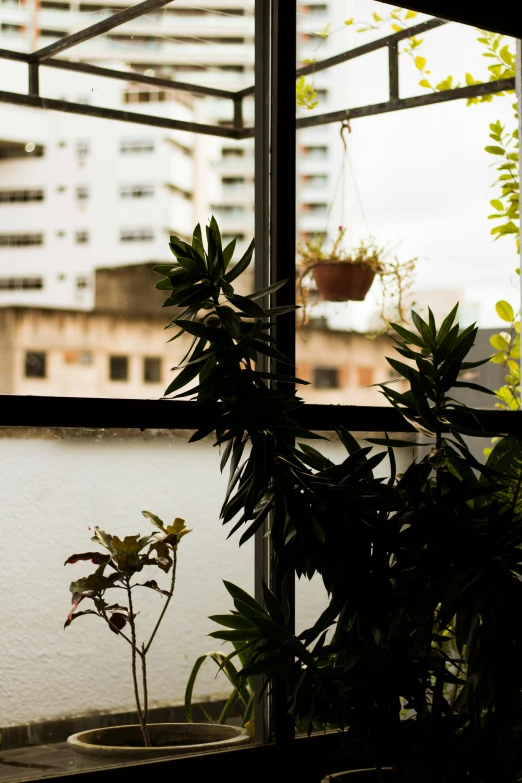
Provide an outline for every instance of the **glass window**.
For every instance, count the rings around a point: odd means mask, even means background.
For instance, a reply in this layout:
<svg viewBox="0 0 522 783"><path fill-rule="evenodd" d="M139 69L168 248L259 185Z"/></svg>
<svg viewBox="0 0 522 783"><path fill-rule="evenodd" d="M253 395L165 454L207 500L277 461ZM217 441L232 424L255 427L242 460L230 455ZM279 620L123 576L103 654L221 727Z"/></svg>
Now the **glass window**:
<svg viewBox="0 0 522 783"><path fill-rule="evenodd" d="M11 190L0 190L0 204L11 203L38 202L44 200L44 193L43 189L25 190L13 189Z"/></svg>
<svg viewBox="0 0 522 783"><path fill-rule="evenodd" d="M129 360L127 356L109 356L109 377L111 381L128 381Z"/></svg>
<svg viewBox="0 0 522 783"><path fill-rule="evenodd" d="M141 184L137 185L122 185L120 188L120 197L125 199L130 198L136 198L136 199L152 197L154 196L154 186L151 184Z"/></svg>
<svg viewBox="0 0 522 783"><path fill-rule="evenodd" d="M147 228L142 229L122 229L120 232L120 242L131 242L152 241L154 238L154 230Z"/></svg>
<svg viewBox="0 0 522 783"><path fill-rule="evenodd" d="M39 233L31 234L27 233L21 234L0 234L0 247L13 247L36 246L43 244L43 234Z"/></svg>
<svg viewBox="0 0 522 783"><path fill-rule="evenodd" d="M38 351L27 351L25 358L25 376L28 378L46 378L46 353Z"/></svg>
<svg viewBox="0 0 522 783"><path fill-rule="evenodd" d="M134 139L128 139L126 140L122 140L120 146L120 151L122 154L139 153L150 153L154 151L154 143L152 140Z"/></svg>
<svg viewBox="0 0 522 783"><path fill-rule="evenodd" d="M339 368L332 368L316 367L314 370L314 379L313 383L316 388L330 389L331 388L339 388Z"/></svg>
<svg viewBox="0 0 522 783"><path fill-rule="evenodd" d="M75 232L75 240L76 244L87 244L89 241L89 231L85 230L79 230Z"/></svg>
<svg viewBox="0 0 522 783"><path fill-rule="evenodd" d="M89 187L84 185L85 186L77 186L76 191L76 197L78 201L84 201L90 198L90 191Z"/></svg>
<svg viewBox="0 0 522 783"><path fill-rule="evenodd" d="M160 357L145 357L143 361L143 377L145 383L160 383L162 380L162 361Z"/></svg>

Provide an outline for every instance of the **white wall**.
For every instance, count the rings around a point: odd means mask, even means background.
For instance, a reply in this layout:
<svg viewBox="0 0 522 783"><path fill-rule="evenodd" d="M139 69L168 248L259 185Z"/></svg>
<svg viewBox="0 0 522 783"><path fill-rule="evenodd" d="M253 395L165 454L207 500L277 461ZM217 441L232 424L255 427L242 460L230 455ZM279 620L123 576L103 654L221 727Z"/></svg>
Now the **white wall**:
<svg viewBox="0 0 522 783"><path fill-rule="evenodd" d="M221 582L224 577L251 592L253 588L253 544L238 549L238 536L229 539L218 518L227 478L219 475L219 452L208 442L187 445L184 434L144 433L40 431L21 430L15 437L12 431L0 430L0 526L3 536L3 567L0 573L2 632L0 639L0 725L15 725L103 710L132 709L133 702L128 645L113 635L97 617L81 617L64 631L63 626L70 604L69 582L95 570L89 562L62 567L69 555L95 549L87 527L96 525L118 536L146 533L152 528L140 513L142 509L152 510L166 521L180 515L194 531L180 543L177 583L173 603L149 655L150 688L152 705L166 705L182 701L189 672L197 656L220 645L205 635L216 628L207 615L226 612L233 606ZM317 578L312 584L301 582L297 588L297 626L299 630L315 620L327 601L323 586ZM138 596L143 640L162 604L159 594L145 590ZM215 679L215 667L211 663L200 673L197 696L217 696L227 693L227 681L222 677ZM332 458L340 462L344 453L337 442L319 446ZM161 575L157 582L168 583L168 577ZM156 578L151 569L146 578ZM80 608L89 608L87 599Z"/></svg>

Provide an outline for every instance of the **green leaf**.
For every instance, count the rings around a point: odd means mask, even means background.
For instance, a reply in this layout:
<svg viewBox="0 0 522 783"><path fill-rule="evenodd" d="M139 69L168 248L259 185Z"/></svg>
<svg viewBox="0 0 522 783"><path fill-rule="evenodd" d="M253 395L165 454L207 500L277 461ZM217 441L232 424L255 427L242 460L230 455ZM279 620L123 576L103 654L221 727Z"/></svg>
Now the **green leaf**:
<svg viewBox="0 0 522 783"><path fill-rule="evenodd" d="M229 244L224 248L223 253L224 264L225 272L233 256L235 250L236 244L236 238L233 238Z"/></svg>
<svg viewBox="0 0 522 783"><path fill-rule="evenodd" d="M255 240L252 240L247 250L243 256L233 268L224 277L226 282L230 283L238 277L244 272L251 262L254 250L255 244Z"/></svg>
<svg viewBox="0 0 522 783"><path fill-rule="evenodd" d="M400 325L395 323L390 323L390 325L403 339L407 344L412 344L422 348L424 348L424 344L420 337L416 335L412 332L406 329Z"/></svg>
<svg viewBox="0 0 522 783"><path fill-rule="evenodd" d="M502 334L496 334L490 337L490 343L496 350L501 351L509 351L510 346L508 341Z"/></svg>
<svg viewBox="0 0 522 783"><path fill-rule="evenodd" d="M421 56L417 56L416 58L415 56L415 65L420 71L424 70L424 69L426 65L426 58L425 58ZM428 85L429 87L429 82ZM421 85L424 86L426 85Z"/></svg>
<svg viewBox="0 0 522 783"><path fill-rule="evenodd" d="M154 525L164 532L166 533L166 529L163 521L156 515L149 511L142 511L142 515L150 520L152 523Z"/></svg>
<svg viewBox="0 0 522 783"><path fill-rule="evenodd" d="M505 321L510 323L514 320L515 316L514 311L512 307L506 300L501 300L496 303L495 308L498 315L501 319Z"/></svg>
<svg viewBox="0 0 522 783"><path fill-rule="evenodd" d="M500 155L504 155L505 151L502 147L491 145L489 145L485 147L485 151L491 154Z"/></svg>
<svg viewBox="0 0 522 783"><path fill-rule="evenodd" d="M263 318L265 315L263 308L249 298L235 294L227 297L229 301L248 315L255 318Z"/></svg>

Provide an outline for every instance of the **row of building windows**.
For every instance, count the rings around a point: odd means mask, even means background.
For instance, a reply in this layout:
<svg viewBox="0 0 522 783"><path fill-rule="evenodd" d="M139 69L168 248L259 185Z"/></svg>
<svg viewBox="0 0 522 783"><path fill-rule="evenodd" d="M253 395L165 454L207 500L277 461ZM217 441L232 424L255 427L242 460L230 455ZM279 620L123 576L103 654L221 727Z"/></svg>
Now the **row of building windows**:
<svg viewBox="0 0 522 783"><path fill-rule="evenodd" d="M234 16L244 16L246 10L234 8L219 8L218 12L210 8L201 8L196 7L192 8L164 9L162 13L172 16L194 17L196 16L211 15L216 13ZM79 3L79 12L92 13L103 11L109 11L114 12L114 5L98 3ZM67 11L71 10L71 3L58 0L41 0L40 9L61 10ZM2 0L2 4L10 4L17 5L16 0Z"/></svg>
<svg viewBox="0 0 522 783"><path fill-rule="evenodd" d="M44 191L41 189L13 189L9 190L0 190L0 204L10 203L40 202L44 200Z"/></svg>
<svg viewBox="0 0 522 783"><path fill-rule="evenodd" d="M39 290L43 289L43 277L31 277L9 278L5 277L0 279L0 291L13 290Z"/></svg>
<svg viewBox="0 0 522 783"><path fill-rule="evenodd" d="M43 202L45 199L45 194L43 189L8 189L0 191L0 204L24 203L33 202ZM120 186L120 197L125 199L130 198L145 198L154 196L154 186L151 184L136 184L132 185L124 185ZM85 201L89 199L90 195L90 190L88 186L83 185L76 188L76 197L78 201ZM59 187L59 192L64 192L65 188Z"/></svg>
<svg viewBox="0 0 522 783"><path fill-rule="evenodd" d="M48 375L48 368L47 353L43 351L27 351L25 355L25 362L24 369L25 377L30 378L46 379ZM108 365L108 380L124 382L129 380L129 370L130 364L129 357L125 355L110 355ZM142 364L142 382L147 383L160 383L162 379L162 359L158 357L143 357ZM64 363L69 364L79 364L83 366L91 366L93 362L93 355L91 351L68 351L63 354Z"/></svg>
<svg viewBox="0 0 522 783"><path fill-rule="evenodd" d="M341 387L340 369L337 367L316 367L313 371L313 375L312 382L314 387L322 389L336 389ZM373 382L374 376L374 369L370 366L359 366L355 368L357 376L357 384L362 387L370 386Z"/></svg>
<svg viewBox="0 0 522 783"><path fill-rule="evenodd" d="M0 234L0 247L15 247L42 246L44 243L44 234ZM122 229L119 236L120 242L129 242L154 241L154 230L151 228L132 229ZM87 244L90 240L90 232L84 229L74 231L74 239L76 244ZM66 237L66 232L60 230L56 235L61 238Z"/></svg>

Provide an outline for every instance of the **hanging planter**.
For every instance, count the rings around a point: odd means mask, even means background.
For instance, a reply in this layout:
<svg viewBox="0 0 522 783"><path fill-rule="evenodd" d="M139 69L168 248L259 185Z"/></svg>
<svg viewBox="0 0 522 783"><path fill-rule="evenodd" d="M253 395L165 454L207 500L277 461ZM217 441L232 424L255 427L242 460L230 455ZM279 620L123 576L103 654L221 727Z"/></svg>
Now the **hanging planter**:
<svg viewBox="0 0 522 783"><path fill-rule="evenodd" d="M377 269L362 262L354 262L334 260L318 262L312 269L312 276L323 301L363 301L369 291L377 273Z"/></svg>
<svg viewBox="0 0 522 783"><path fill-rule="evenodd" d="M407 323L407 306L412 285L416 259L402 262L395 256L391 257L387 250L376 245L372 238L349 251L342 246L347 229L340 226L335 240L325 249L326 235L320 235L309 238L306 242L297 246L298 263L299 269L297 299L301 307L302 323L307 323L307 308L317 300L317 294L322 301L333 302L364 301L376 277L380 280L379 302L381 319L385 322L391 319L400 323Z"/></svg>

